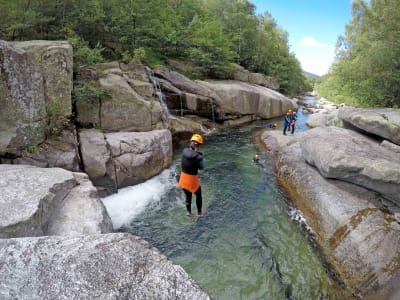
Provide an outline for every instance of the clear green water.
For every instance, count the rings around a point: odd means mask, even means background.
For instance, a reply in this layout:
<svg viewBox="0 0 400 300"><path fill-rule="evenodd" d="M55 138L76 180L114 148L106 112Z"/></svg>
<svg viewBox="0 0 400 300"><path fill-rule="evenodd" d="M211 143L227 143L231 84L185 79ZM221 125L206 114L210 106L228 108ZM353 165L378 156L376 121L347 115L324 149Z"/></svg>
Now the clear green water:
<svg viewBox="0 0 400 300"><path fill-rule="evenodd" d="M138 213L122 222L118 230L130 232L147 240L159 249L175 263L181 265L213 299L347 299L338 285L331 279L304 233L303 227L291 217L293 211L276 185L273 173L273 163L269 153L261 153L261 164L254 164L251 159L258 146L254 142L254 136L260 129L261 123L255 123L245 127L228 130L222 133L205 137L205 143L201 150L205 157L206 168L200 175L203 192L205 218L195 218L185 217L184 193L176 187L177 179L180 169L180 151L176 154L173 166L147 185L126 192L124 197L136 202L145 201ZM113 219L121 218L130 209L121 207L115 198L104 201Z"/></svg>

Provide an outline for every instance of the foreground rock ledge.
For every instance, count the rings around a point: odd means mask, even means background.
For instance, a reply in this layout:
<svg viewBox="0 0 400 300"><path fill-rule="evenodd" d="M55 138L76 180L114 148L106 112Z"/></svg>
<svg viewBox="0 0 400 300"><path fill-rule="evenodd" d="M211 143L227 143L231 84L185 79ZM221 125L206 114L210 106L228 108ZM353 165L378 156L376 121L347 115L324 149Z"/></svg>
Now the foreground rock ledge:
<svg viewBox="0 0 400 300"><path fill-rule="evenodd" d="M74 235L108 233L112 231L112 223L94 187L86 174L67 171L59 168L38 168L33 166L0 164L0 238L7 238L50 235Z"/></svg>
<svg viewBox="0 0 400 300"><path fill-rule="evenodd" d="M7 239L0 240L0 299L131 299L210 299L207 295L180 266L174 265L147 242L129 234L104 234L70 238L64 237L50 237Z"/></svg>

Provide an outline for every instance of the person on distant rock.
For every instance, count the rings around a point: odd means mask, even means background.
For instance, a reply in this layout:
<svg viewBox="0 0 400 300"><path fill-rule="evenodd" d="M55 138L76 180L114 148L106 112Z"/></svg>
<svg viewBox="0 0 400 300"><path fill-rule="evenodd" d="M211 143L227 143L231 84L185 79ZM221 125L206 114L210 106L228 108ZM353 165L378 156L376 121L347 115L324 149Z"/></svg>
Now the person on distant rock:
<svg viewBox="0 0 400 300"><path fill-rule="evenodd" d="M294 134L296 121L297 121L297 115L296 111L293 111L291 117L290 126L291 124L291 133Z"/></svg>
<svg viewBox="0 0 400 300"><path fill-rule="evenodd" d="M283 130L283 134L286 135L286 131L288 130L291 120L290 116L290 112L287 112L285 117L284 120L283 125L284 129Z"/></svg>
<svg viewBox="0 0 400 300"><path fill-rule="evenodd" d="M266 127L269 128L273 129L277 128L277 123L272 123L274 124L269 123L269 125L268 123Z"/></svg>
<svg viewBox="0 0 400 300"><path fill-rule="evenodd" d="M253 161L254 162L256 163L259 162L259 155L257 152L255 154L254 152Z"/></svg>
<svg viewBox="0 0 400 300"><path fill-rule="evenodd" d="M183 149L181 161L181 168L182 168L178 185L184 191L186 198L186 205L187 213L186 215L190 217L193 216L191 208L192 200L192 194L195 193L196 197L197 217L203 217L202 206L202 194L201 187L198 174L198 170L202 170L204 167L204 161L202 153L199 150L200 146L203 142L202 136L198 134L193 134L190 140L189 148L188 146Z"/></svg>
<svg viewBox="0 0 400 300"><path fill-rule="evenodd" d="M291 119L292 115L292 111L290 108L287 112L289 113ZM291 129L291 122L289 122L288 129L289 132Z"/></svg>

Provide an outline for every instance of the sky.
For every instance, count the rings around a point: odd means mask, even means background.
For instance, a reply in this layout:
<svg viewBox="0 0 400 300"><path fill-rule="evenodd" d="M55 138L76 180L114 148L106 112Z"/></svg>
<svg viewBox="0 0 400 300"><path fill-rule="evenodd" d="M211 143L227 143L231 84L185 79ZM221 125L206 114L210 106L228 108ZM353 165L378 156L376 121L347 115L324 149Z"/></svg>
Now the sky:
<svg viewBox="0 0 400 300"><path fill-rule="evenodd" d="M319 75L323 75L327 73L334 59L334 52L336 43L339 35L345 35L345 25L351 21L351 6L352 0L250 0L256 7L256 14L262 14L267 11L272 15L279 27L288 32L290 51L294 53L301 64L304 71L310 72Z"/></svg>

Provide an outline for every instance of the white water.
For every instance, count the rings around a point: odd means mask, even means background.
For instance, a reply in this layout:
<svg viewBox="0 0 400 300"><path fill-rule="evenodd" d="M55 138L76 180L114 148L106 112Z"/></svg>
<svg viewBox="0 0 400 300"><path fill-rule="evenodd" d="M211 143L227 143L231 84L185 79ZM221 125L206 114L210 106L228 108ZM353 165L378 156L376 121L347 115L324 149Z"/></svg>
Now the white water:
<svg viewBox="0 0 400 300"><path fill-rule="evenodd" d="M150 179L140 184L119 190L118 193L114 194L102 199L103 202L112 220L113 226L115 230L125 226L129 226L130 222L133 220L143 212L150 206L156 208L160 203L162 196L166 194L168 190L176 187L177 183L175 177L176 167L174 165L168 169L164 170L161 174Z"/></svg>

